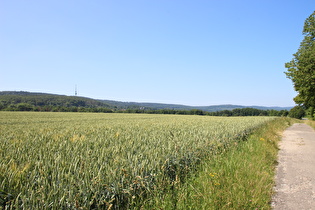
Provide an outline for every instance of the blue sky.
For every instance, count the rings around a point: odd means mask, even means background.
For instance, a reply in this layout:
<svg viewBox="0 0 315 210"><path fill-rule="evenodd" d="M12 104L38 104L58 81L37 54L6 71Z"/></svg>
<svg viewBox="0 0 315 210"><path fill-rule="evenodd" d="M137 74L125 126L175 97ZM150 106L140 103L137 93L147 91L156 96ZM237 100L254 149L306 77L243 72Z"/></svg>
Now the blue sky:
<svg viewBox="0 0 315 210"><path fill-rule="evenodd" d="M302 31L305 19L315 10L315 0L207 0L95 0L91 1L75 0L51 0L43 1L1 0L0 5L0 91L11 90L54 93L73 96L76 84L80 96L121 101L152 102L192 105L208 105L227 104L273 106L294 106L293 98L296 94L290 80L286 78L284 64L292 59L292 54L296 52L303 38Z"/></svg>

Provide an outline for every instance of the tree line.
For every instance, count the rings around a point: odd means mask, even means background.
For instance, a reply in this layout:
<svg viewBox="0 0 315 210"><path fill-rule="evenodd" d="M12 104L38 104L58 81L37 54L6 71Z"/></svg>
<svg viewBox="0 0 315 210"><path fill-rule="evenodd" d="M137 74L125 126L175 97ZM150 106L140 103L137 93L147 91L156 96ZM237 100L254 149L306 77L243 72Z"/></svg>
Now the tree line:
<svg viewBox="0 0 315 210"><path fill-rule="evenodd" d="M295 113L298 118L305 113L311 119L315 120L315 11L305 20L302 33L304 36L299 48L295 54L293 54L293 59L285 64L287 71L285 73L288 78L292 80L295 91L298 93L294 100L297 105L295 108Z"/></svg>
<svg viewBox="0 0 315 210"><path fill-rule="evenodd" d="M7 106L4 105L0 103L0 111L26 111L45 112L86 112L105 113L109 113L113 112L113 110L109 108L105 107L91 107L73 106L64 106L56 105L58 106L51 105L35 106L27 103L23 103L11 104Z"/></svg>
<svg viewBox="0 0 315 210"><path fill-rule="evenodd" d="M142 106L138 106L132 103L127 106L113 106L103 102L93 99L82 97L68 96L40 93L32 93L20 91L21 92L9 91L0 92L0 111L24 111L47 112L83 112L106 113L136 113L159 114L197 115L220 116L286 116L290 113L286 110L264 110L253 108L238 108L220 111L205 111L198 109L186 109L164 108L157 108Z"/></svg>
<svg viewBox="0 0 315 210"><path fill-rule="evenodd" d="M0 111L24 111L47 112L83 112L106 113L134 113L157 114L166 114L189 115L197 115L220 116L288 116L289 111L285 110L263 110L252 108L239 108L231 110L226 110L211 112L201 110L197 109L187 110L160 109L155 110L153 109L142 107L123 109L103 107L93 107L71 106L55 106L51 105L35 106L31 104L25 103L9 104L8 106L4 106L1 102L0 105Z"/></svg>
<svg viewBox="0 0 315 210"><path fill-rule="evenodd" d="M218 116L288 116L289 112L290 111L284 110L263 110L252 108L239 108L231 110L226 110L211 112L201 110L197 109L187 110L181 110L161 109L157 110L143 109L134 109L120 110L116 112L131 113L137 113L158 114L169 114L190 115L197 115Z"/></svg>

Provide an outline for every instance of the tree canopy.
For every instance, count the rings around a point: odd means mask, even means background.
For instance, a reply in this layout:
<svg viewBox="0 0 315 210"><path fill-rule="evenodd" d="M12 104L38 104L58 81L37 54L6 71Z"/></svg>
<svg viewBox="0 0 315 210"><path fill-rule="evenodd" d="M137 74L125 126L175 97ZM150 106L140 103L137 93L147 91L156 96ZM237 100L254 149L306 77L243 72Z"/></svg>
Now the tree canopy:
<svg viewBox="0 0 315 210"><path fill-rule="evenodd" d="M294 88L299 94L293 99L297 104L304 107L304 108L314 110L315 104L315 10L305 21L303 31L304 38L301 43L299 48L295 54L293 54L293 59L285 64L285 66L288 70L285 73L288 78L292 80ZM311 117L313 117L315 113L311 113Z"/></svg>

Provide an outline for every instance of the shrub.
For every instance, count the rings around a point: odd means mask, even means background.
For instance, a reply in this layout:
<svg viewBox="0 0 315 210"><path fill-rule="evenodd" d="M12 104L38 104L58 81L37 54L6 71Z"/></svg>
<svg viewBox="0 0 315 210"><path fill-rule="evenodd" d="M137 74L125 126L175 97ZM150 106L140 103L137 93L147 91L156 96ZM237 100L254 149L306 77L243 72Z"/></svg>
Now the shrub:
<svg viewBox="0 0 315 210"><path fill-rule="evenodd" d="M303 107L299 106L296 106L292 108L289 112L289 117L299 119L303 119L301 118L305 115L305 111Z"/></svg>

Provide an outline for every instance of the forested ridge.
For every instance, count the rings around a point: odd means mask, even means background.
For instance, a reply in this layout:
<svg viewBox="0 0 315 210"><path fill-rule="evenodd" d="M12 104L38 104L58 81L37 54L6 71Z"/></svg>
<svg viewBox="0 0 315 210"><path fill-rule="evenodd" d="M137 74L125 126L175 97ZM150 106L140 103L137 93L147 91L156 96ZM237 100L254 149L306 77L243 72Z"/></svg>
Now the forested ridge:
<svg viewBox="0 0 315 210"><path fill-rule="evenodd" d="M4 91L0 93L0 110L15 111L74 111L78 111L78 108L89 108L87 109L105 108L109 109L111 107L106 104L96 100L83 97L71 96L41 93L33 93L21 91L17 92L18 91Z"/></svg>
<svg viewBox="0 0 315 210"><path fill-rule="evenodd" d="M108 113L112 112L123 113L137 113L160 114L171 114L194 115L226 116L284 116L288 115L288 108L284 108L281 110L270 109L262 107L264 109L234 105L222 105L203 107L198 107L179 105L151 103L122 102L106 100L98 100L84 97L59 95L43 93L36 93L21 91L2 91L0 94L0 110L5 111L41 111L64 112L97 112ZM205 111L207 110L213 110L211 111Z"/></svg>

